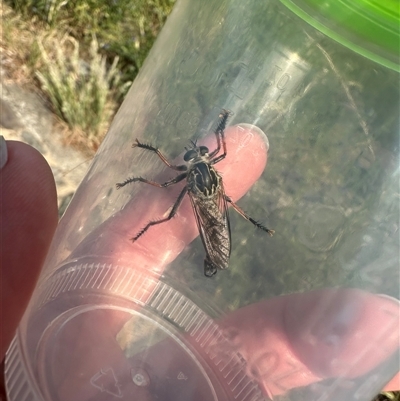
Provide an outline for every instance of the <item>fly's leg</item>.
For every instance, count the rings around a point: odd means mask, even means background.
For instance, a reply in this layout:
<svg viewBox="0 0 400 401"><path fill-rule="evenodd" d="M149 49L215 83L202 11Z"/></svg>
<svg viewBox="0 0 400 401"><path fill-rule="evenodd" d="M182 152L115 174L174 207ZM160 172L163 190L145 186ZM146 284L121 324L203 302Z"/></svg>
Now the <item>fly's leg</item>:
<svg viewBox="0 0 400 401"><path fill-rule="evenodd" d="M228 119L231 113L227 110L223 109L219 116L220 120L217 127L215 131L215 133L217 140L217 148L208 155L211 159L219 153L221 146L221 140L222 138L223 154L217 157L213 160L212 159L212 164L215 164L222 160L226 157L227 152L225 139L224 135L224 131L226 126L227 119Z"/></svg>
<svg viewBox="0 0 400 401"><path fill-rule="evenodd" d="M210 277L214 276L217 272L217 267L211 261L207 256L204 261L204 274L206 277Z"/></svg>
<svg viewBox="0 0 400 401"><path fill-rule="evenodd" d="M137 138L136 141L132 146L133 148L136 147L148 150L157 154L157 155L163 162L165 164L170 168L179 171L186 171L188 166L184 165L172 165L160 151L159 149L147 144L141 143Z"/></svg>
<svg viewBox="0 0 400 401"><path fill-rule="evenodd" d="M187 177L187 173L182 173L176 177L166 182L161 184L141 177L135 177L129 178L124 181L121 183L117 183L116 185L117 189L119 189L130 183L137 182L143 182L159 188L164 188L177 183L181 181Z"/></svg>
<svg viewBox="0 0 400 401"><path fill-rule="evenodd" d="M173 206L171 211L167 217L163 219L155 221L150 221L135 237L131 238L132 242L134 242L139 238L152 226L166 222L173 218L177 212L178 209L182 202L184 197L188 190L187 186L185 186L179 195L174 205Z"/></svg>
<svg viewBox="0 0 400 401"><path fill-rule="evenodd" d="M261 229L266 232L271 236L275 233L275 231L271 229L269 229L257 221L252 218L248 215L236 204L227 196L225 194L225 197L226 201L230 203L232 206L239 214L258 228Z"/></svg>

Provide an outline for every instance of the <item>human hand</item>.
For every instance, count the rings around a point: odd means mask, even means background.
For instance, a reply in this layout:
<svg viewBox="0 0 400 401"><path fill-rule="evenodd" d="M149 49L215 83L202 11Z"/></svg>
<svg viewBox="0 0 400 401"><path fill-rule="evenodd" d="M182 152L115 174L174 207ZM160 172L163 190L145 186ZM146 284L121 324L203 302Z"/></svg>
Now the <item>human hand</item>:
<svg viewBox="0 0 400 401"><path fill-rule="evenodd" d="M278 394L291 388L317 382L324 377L334 377L340 374L340 367L364 349L366 339L372 343L382 337L382 327L388 330L394 324L393 316L398 316L398 304L386 298L354 290L323 290L307 294L296 294L264 301L237 311L218 322L232 334L232 339L252 366L261 387L271 394ZM3 353L8 345L33 289L57 222L56 200L53 179L49 168L38 153L26 145L8 141L9 159L7 165L1 171L2 254L1 265L3 279L1 321L3 322L1 343ZM145 266L160 273L196 235L196 227L190 205L182 205L178 215L163 230L163 240L155 228L143 237L141 246L136 247L127 240L156 212L153 208L150 215L137 213L133 217L133 210L141 210L142 204L135 203L123 210L114 220L104 223L112 228L122 223L122 231L110 231L101 248L119 255L120 261L136 258ZM248 159L248 152L262 144L256 141L241 149L233 142L229 144L230 154L235 156L237 160L229 158L218 165L218 170L223 172L227 192L235 199L243 195L258 177L259 172L264 169L266 157L252 158L253 164L241 169L239 178L236 167L229 169L231 165ZM385 336L388 341L381 353L369 353L367 359L353 370L354 375L361 375L383 362L397 347L399 339ZM272 355L280 362L279 369L273 370L284 377L286 372L288 380L277 388L265 374L262 355ZM92 321L102 329L101 335L105 337L114 335L118 330L122 321L115 313L113 319ZM156 209L163 213L170 205L170 199L157 198ZM317 307L321 307L321 300L329 300L316 325L313 321ZM309 341L310 327L322 334L322 341ZM335 342L334 355L324 339L328 339L333 330ZM398 379L391 384L391 389L398 388ZM330 363L333 357L338 363L333 368ZM343 320L350 310L352 319ZM144 393L141 399L152 399ZM90 247L90 237L84 247ZM394 325L393 334L398 329ZM97 241L93 246L100 246Z"/></svg>
<svg viewBox="0 0 400 401"><path fill-rule="evenodd" d="M4 366L4 355L13 337L34 289L58 221L56 188L52 172L47 163L39 152L30 146L20 142L12 141L5 142L1 136L0 143L0 188L0 242L0 266L1 288L0 295L1 299L0 318L1 325L0 346L0 358L3 362L2 369ZM5 401L3 371L1 371L0 390L1 399Z"/></svg>

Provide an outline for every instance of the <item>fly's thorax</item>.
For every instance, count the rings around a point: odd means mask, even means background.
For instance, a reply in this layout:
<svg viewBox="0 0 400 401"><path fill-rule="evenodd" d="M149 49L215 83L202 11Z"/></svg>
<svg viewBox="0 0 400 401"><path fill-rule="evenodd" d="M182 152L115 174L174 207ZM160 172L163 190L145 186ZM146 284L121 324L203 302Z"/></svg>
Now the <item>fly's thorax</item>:
<svg viewBox="0 0 400 401"><path fill-rule="evenodd" d="M189 190L193 193L198 195L202 195L206 197L214 197L218 193L220 186L221 177L217 172L212 165L204 162L200 162L193 165L189 171L187 179Z"/></svg>

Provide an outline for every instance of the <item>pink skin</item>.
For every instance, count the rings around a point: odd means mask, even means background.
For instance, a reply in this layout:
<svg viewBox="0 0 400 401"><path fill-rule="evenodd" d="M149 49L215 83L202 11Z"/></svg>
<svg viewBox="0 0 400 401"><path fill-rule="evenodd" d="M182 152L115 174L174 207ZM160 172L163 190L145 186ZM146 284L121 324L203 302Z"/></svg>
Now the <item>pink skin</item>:
<svg viewBox="0 0 400 401"><path fill-rule="evenodd" d="M58 222L56 189L53 176L50 168L38 151L23 143L12 141L7 141L8 162L0 172L0 209L1 217L0 221L1 259L1 307L0 311L1 333L1 356L3 356L26 307L35 285Z"/></svg>
<svg viewBox="0 0 400 401"><path fill-rule="evenodd" d="M249 365L249 369L268 395L282 394L291 388L305 386L327 378L344 377L350 380L368 372L391 356L398 346L399 304L393 300L354 289L324 289L302 294L293 294L263 301L237 310L222 320L221 325L228 328L232 342L240 351Z"/></svg>
<svg viewBox="0 0 400 401"><path fill-rule="evenodd" d="M266 300L240 309L225 317L219 322L232 343L237 347L248 362L249 371L268 395L281 394L292 388L318 382L324 378L344 375L350 379L368 372L386 360L398 348L399 304L391 299L353 289L323 289L303 294L293 294ZM54 182L47 164L35 150L21 143L8 142L9 161L0 173L2 217L1 231L2 308L1 312L2 330L1 343L3 355L9 343L33 289L57 221ZM150 218L162 216L176 197L180 187L176 185L169 197L163 195L163 189L152 189L152 207L146 215L143 211L148 209L148 199L144 197L129 204L115 218L104 223L100 239L96 234L86 240L76 252L76 256L97 251L120 262L134 260L137 265L151 270L157 275L197 236L197 230L188 198L182 205L177 216L162 227L153 227L134 245L129 240ZM223 176L226 192L235 200L239 199L261 175L267 160L266 145L256 130L244 126L243 128L232 127L227 130L228 157L216 166ZM98 343L93 345L96 357L88 361L82 356L82 371L85 364L100 366L105 356L110 363L124 367L125 359L118 344L110 345L126 319L123 313L99 311L98 316L81 323L98 331ZM75 339L80 338L67 352L86 355L88 344L76 333ZM398 375L386 386L386 390L400 389ZM138 394L138 400L152 400L144 388L142 394ZM204 141L212 148L215 140L212 135ZM65 400L73 389L64 385ZM108 348L101 347L104 342Z"/></svg>

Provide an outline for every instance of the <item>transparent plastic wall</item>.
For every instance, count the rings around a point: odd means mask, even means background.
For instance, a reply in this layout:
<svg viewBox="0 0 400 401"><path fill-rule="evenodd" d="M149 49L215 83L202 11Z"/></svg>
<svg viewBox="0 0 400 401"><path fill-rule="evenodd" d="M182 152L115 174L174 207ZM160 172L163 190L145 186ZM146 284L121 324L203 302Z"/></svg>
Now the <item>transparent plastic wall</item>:
<svg viewBox="0 0 400 401"><path fill-rule="evenodd" d="M357 54L311 27L277 1L179 1L128 94L88 172L61 221L38 286L7 357L7 387L11 401L162 400L224 400L255 401L275 397L286 400L369 400L398 370L397 342L398 320L396 301L373 294L399 295L399 73ZM143 177L162 183L181 173L168 168L155 153L131 146L135 140L158 147L170 162L182 165L185 149L195 140L213 150L218 145L214 133L222 109L232 111L226 130L227 158L214 166L223 178L225 193L252 217L276 232L272 238L230 208L232 247L229 268L208 279L203 273L204 250L188 195L172 220L152 227L134 243L130 240L151 220L166 218L186 181L161 189L137 181L117 190L116 184L130 177ZM330 325L326 317L336 308L342 310L341 322ZM350 326L347 345L341 348L336 340ZM283 336L279 330L291 321L298 322ZM362 320L371 309L377 318ZM317 331L325 338L316 345ZM289 341L287 352L279 351Z"/></svg>

